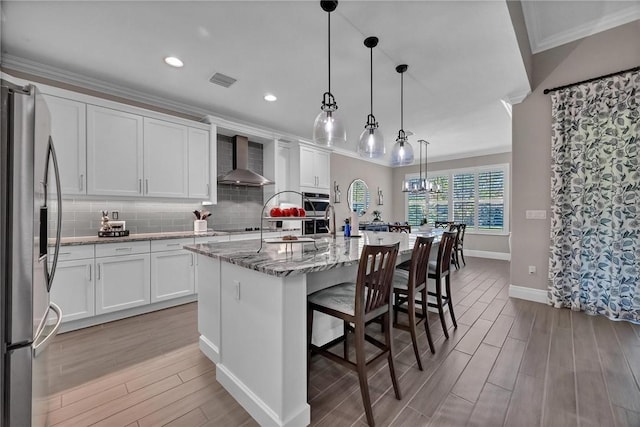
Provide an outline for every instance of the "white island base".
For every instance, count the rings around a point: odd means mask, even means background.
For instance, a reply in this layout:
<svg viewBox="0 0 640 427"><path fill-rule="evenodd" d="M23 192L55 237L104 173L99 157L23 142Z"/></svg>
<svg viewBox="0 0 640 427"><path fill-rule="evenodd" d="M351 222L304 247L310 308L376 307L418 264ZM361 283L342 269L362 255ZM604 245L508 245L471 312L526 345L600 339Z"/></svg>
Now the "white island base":
<svg viewBox="0 0 640 427"><path fill-rule="evenodd" d="M310 422L310 407L307 402L306 327L307 294L356 276L357 264L330 270L282 277L272 276L203 255L198 255L198 279L200 285L198 303L198 324L200 335L200 350L216 364L216 378L225 388L251 415L261 426L307 426ZM342 333L342 323L316 317L313 330L323 331L322 336L314 332L314 342L327 342Z"/></svg>

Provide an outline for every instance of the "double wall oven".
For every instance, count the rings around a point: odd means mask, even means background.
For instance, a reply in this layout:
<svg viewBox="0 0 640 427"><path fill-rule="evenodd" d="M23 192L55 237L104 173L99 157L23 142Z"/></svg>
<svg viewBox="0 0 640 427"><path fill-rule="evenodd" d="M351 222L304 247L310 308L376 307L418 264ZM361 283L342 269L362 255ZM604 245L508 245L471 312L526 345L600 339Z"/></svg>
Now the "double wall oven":
<svg viewBox="0 0 640 427"><path fill-rule="evenodd" d="M302 205L306 212L306 216L314 220L303 221L303 235L328 233L327 221L324 218L325 210L330 203L330 195L321 193L313 193L303 192Z"/></svg>

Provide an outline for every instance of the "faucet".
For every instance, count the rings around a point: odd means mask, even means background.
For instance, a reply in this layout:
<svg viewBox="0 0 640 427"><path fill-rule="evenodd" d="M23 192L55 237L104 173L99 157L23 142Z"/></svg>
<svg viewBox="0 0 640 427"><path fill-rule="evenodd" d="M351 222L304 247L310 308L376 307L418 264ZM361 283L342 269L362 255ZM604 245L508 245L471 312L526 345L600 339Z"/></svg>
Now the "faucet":
<svg viewBox="0 0 640 427"><path fill-rule="evenodd" d="M331 212L331 220L332 224L330 227L328 222L327 227L329 232L334 239L336 238L336 229L335 210L333 205L332 204L328 204L325 210L324 217L325 220L328 220L328 215L330 210Z"/></svg>

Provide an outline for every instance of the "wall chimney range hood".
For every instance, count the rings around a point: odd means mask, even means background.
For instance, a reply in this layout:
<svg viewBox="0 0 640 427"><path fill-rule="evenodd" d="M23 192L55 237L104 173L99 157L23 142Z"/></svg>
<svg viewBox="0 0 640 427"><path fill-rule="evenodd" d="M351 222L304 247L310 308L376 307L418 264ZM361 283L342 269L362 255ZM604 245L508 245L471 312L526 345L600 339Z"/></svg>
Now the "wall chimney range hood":
<svg viewBox="0 0 640 427"><path fill-rule="evenodd" d="M222 184L244 186L253 186L257 187L270 184L274 184L274 182L253 171L248 169L248 138L243 136L237 135L233 137L233 169L227 173L218 176L217 180L218 184Z"/></svg>

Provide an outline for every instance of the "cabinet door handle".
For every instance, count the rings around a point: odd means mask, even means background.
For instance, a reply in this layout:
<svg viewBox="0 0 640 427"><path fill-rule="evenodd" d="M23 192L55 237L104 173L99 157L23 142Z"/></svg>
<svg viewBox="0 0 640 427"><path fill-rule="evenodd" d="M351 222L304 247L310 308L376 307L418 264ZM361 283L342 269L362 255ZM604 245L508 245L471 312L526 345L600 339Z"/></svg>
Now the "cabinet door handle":
<svg viewBox="0 0 640 427"><path fill-rule="evenodd" d="M139 179L139 183L138 188L139 188L138 192L141 193L142 193L142 179Z"/></svg>
<svg viewBox="0 0 640 427"><path fill-rule="evenodd" d="M210 184L206 184L207 191L206 194L208 196L210 196Z"/></svg>
<svg viewBox="0 0 640 427"><path fill-rule="evenodd" d="M149 180L147 179L145 179L145 194L148 194L149 192Z"/></svg>
<svg viewBox="0 0 640 427"><path fill-rule="evenodd" d="M166 245L169 247L175 246L179 246L182 244L178 243L171 243Z"/></svg>
<svg viewBox="0 0 640 427"><path fill-rule="evenodd" d="M194 257L193 253L189 255L191 256L190 266L193 266L194 264Z"/></svg>
<svg viewBox="0 0 640 427"><path fill-rule="evenodd" d="M100 280L101 276L101 264L97 264L96 280Z"/></svg>
<svg viewBox="0 0 640 427"><path fill-rule="evenodd" d="M121 248L115 248L115 251L130 251L128 252L132 251L132 248L131 247L125 247Z"/></svg>
<svg viewBox="0 0 640 427"><path fill-rule="evenodd" d="M92 271L91 264L89 264L87 265L88 269L88 281L91 282L92 280Z"/></svg>
<svg viewBox="0 0 640 427"><path fill-rule="evenodd" d="M79 179L79 190L82 191L83 191L84 187L84 174L80 174Z"/></svg>

